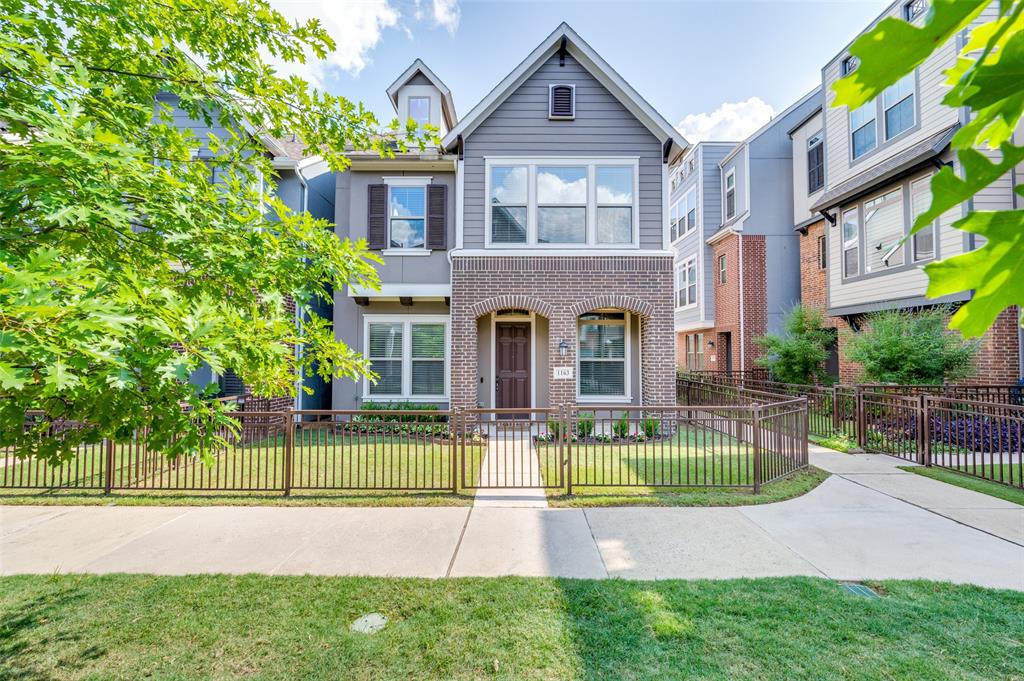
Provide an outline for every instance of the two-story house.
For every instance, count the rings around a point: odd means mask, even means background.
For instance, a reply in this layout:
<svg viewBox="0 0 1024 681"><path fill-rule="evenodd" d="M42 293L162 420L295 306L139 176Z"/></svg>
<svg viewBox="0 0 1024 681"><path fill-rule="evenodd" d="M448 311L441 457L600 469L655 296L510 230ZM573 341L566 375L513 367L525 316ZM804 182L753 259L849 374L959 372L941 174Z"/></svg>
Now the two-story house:
<svg viewBox="0 0 1024 681"><path fill-rule="evenodd" d="M858 331L870 312L885 309L916 310L937 304L958 305L971 298L971 291L934 300L926 297L927 277L923 270L925 264L972 250L982 245L974 236L953 228L953 223L972 209L1012 209L1016 205L1009 176L985 189L971 201L945 212L931 227L902 242L917 216L931 204L930 180L946 164L957 170L957 161L948 144L970 113L941 104L947 89L944 71L952 66L970 31L965 31L945 43L911 73L856 110L832 106L834 82L857 68L857 61L845 46L822 70L823 108L791 131L793 163L793 225L801 234L802 295L805 303L825 309L835 327ZM1019 310L1006 310L983 340L978 361L978 382L1014 382L1021 376ZM918 23L923 23L928 4L922 0L894 1L867 30L887 15ZM841 379L856 381L860 368L841 359ZM994 4L974 25L991 20Z"/></svg>
<svg viewBox="0 0 1024 681"><path fill-rule="evenodd" d="M440 127L442 147L384 159L356 154L350 171L336 175L336 227L339 237L364 238L383 258L380 290L337 290L334 308L336 334L369 359L378 381L339 379L333 385L333 408L353 408L367 401L433 403L452 407L538 408L563 404L674 404L673 255L668 243L668 168L688 146L682 136L567 25L563 23L466 115L457 119L449 88L423 62L417 61L387 90L399 116Z"/></svg>
<svg viewBox="0 0 1024 681"><path fill-rule="evenodd" d="M677 361L682 368L715 370L750 370L761 353L754 339L769 333L782 333L786 314L800 299L799 242L792 229L792 153L788 130L820 106L821 90L816 88L738 144L701 143L682 160L682 173L692 164L699 172L678 184L680 227L675 236ZM691 197L696 203L696 229L690 226L689 210Z"/></svg>

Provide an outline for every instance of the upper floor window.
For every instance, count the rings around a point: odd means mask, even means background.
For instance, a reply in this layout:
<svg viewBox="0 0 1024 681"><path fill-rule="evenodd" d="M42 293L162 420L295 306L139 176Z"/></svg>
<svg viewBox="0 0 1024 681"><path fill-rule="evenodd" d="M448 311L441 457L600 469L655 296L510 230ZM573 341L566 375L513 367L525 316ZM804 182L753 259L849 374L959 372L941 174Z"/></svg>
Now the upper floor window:
<svg viewBox="0 0 1024 681"><path fill-rule="evenodd" d="M904 5L904 17L906 21L911 22L919 17L924 15L928 7L927 0L911 0Z"/></svg>
<svg viewBox="0 0 1024 681"><path fill-rule="evenodd" d="M822 142L823 138L821 130L808 138L807 162L808 174L808 193L814 193L823 187L824 183L824 150Z"/></svg>
<svg viewBox="0 0 1024 681"><path fill-rule="evenodd" d="M912 71L884 91L882 96L884 113L885 129L885 139L889 140L913 126L915 121L915 75Z"/></svg>
<svg viewBox="0 0 1024 681"><path fill-rule="evenodd" d="M431 123L430 114L431 102L430 97L417 96L413 96L408 98L409 118L416 122L419 127Z"/></svg>
<svg viewBox="0 0 1024 681"><path fill-rule="evenodd" d="M696 188L694 187L687 191L685 195L671 207L671 233L673 242L680 237L693 231L696 227L697 223Z"/></svg>
<svg viewBox="0 0 1024 681"><path fill-rule="evenodd" d="M873 100L850 112L849 117L850 122L852 158L855 159L874 149L877 145L876 128L876 101Z"/></svg>
<svg viewBox="0 0 1024 681"><path fill-rule="evenodd" d="M725 210L726 220L735 216L735 170L731 169L726 173L725 180Z"/></svg>
<svg viewBox="0 0 1024 681"><path fill-rule="evenodd" d="M855 207L842 213L842 242L843 276L848 277L856 276L859 272L859 218L858 209Z"/></svg>
<svg viewBox="0 0 1024 681"><path fill-rule="evenodd" d="M931 192L930 188L931 176L913 181L910 185L910 202L911 208L910 227L914 224L919 216L929 208L931 203ZM932 259L935 255L935 224L933 223L914 234L912 242L912 255L914 262L920 262Z"/></svg>
<svg viewBox="0 0 1024 681"><path fill-rule="evenodd" d="M902 189L900 188L863 202L863 227L865 240L864 269L866 273L875 272L891 267L902 265L904 261L903 248L900 242L904 233Z"/></svg>
<svg viewBox="0 0 1024 681"><path fill-rule="evenodd" d="M697 265L696 255L679 264L676 269L676 305L681 308L693 306L697 304Z"/></svg>
<svg viewBox="0 0 1024 681"><path fill-rule="evenodd" d="M389 247L406 249L413 248L421 248L425 246L426 186L389 186L389 226Z"/></svg>
<svg viewBox="0 0 1024 681"><path fill-rule="evenodd" d="M859 66L860 61L858 57L851 55L844 59L841 66L841 75L845 76L854 72Z"/></svg>
<svg viewBox="0 0 1024 681"><path fill-rule="evenodd" d="M559 120L572 120L575 116L575 86L570 84L554 84L549 86L549 118Z"/></svg>
<svg viewBox="0 0 1024 681"><path fill-rule="evenodd" d="M719 284L725 284L727 280L727 266L726 254L721 254L718 259L719 279Z"/></svg>
<svg viewBox="0 0 1024 681"><path fill-rule="evenodd" d="M632 159L599 161L580 159L575 162L568 160L556 162L488 162L488 243L492 245L515 244L549 246L630 246L635 244L637 162Z"/></svg>

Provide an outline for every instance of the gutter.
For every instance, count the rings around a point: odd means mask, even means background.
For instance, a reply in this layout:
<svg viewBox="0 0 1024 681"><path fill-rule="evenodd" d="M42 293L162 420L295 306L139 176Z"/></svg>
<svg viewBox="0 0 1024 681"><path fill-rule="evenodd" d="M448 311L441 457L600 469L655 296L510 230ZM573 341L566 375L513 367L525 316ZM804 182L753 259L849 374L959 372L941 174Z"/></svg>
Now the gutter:
<svg viewBox="0 0 1024 681"><path fill-rule="evenodd" d="M744 314L745 300L744 302L743 255L743 233L737 233L739 256L738 255L739 277L739 317L740 363L740 370L745 371L745 346L744 339L745 333Z"/></svg>

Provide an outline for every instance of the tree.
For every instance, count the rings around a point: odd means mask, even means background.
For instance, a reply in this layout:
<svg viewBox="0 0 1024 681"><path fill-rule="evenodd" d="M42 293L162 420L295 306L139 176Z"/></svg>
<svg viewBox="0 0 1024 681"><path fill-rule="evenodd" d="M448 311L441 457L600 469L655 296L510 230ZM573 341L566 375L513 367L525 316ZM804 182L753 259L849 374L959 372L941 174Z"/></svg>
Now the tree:
<svg viewBox="0 0 1024 681"><path fill-rule="evenodd" d="M825 371L825 363L828 358L828 347L834 339L834 330L825 328L823 314L818 309L797 305L787 315L784 335L769 334L755 339L755 343L764 350L764 355L756 360L756 364L768 369L775 380L788 383L807 384L818 382L827 382L829 378Z"/></svg>
<svg viewBox="0 0 1024 681"><path fill-rule="evenodd" d="M952 311L944 306L916 312L894 310L879 312L868 316L864 330L858 333L850 333L846 339L845 352L847 359L862 364L865 379L870 382L905 384L936 384L970 377L974 372L974 359L978 351L979 342L975 340L964 340L959 334L946 330L946 319Z"/></svg>
<svg viewBox="0 0 1024 681"><path fill-rule="evenodd" d="M291 24L263 0L0 0L0 343L0 444L54 463L72 457L76 444L148 432L149 447L172 456L211 448L220 426L232 426L224 405L190 387L185 380L203 361L219 372L231 367L258 396L294 394L296 380L305 370L329 377L366 375L367 361L335 338L328 321L317 316L311 305L347 283L370 288L378 283L366 244L337 240L327 223L289 210L274 196L273 170L260 137L294 133L338 171L346 167L345 149L374 149L385 155L419 140L414 124L392 123L383 133L373 114L344 98L313 90L300 77L280 77L262 55L300 63L308 53L323 58L335 45L316 20ZM163 96L172 95L192 118L228 130L221 138L177 129ZM307 319L298 329L283 302L290 296ZM25 430L25 414L40 411L39 425Z"/></svg>
<svg viewBox="0 0 1024 681"><path fill-rule="evenodd" d="M959 176L947 166L932 178L932 204L913 224L911 234L927 226L947 210L966 201L1024 160L1024 146L1014 144L1013 136L1024 111L1024 0L932 0L924 26L919 27L889 16L853 43L849 51L861 61L856 71L836 82L833 106L859 107L918 66L932 53L975 22L987 7L993 6L998 18L974 26L954 65L946 71L949 90L942 102L949 107L969 107L973 118L954 135L951 145L956 151L961 169ZM930 264L925 269L929 279L927 295L933 298L974 289L973 297L954 314L949 325L969 337L981 336L1006 307L1024 305L1024 287L1013 283L1024 280L1024 210L975 211L953 224L960 229L983 236L985 245L974 251ZM1024 196L1024 187L1018 183L1013 190Z"/></svg>

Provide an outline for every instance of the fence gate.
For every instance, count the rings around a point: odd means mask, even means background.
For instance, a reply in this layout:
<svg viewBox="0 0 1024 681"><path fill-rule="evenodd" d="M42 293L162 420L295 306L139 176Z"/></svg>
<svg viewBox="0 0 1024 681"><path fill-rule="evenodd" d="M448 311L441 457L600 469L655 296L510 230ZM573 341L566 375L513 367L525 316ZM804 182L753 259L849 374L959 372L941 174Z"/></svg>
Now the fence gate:
<svg viewBox="0 0 1024 681"><path fill-rule="evenodd" d="M465 489L494 488L563 488L565 465L570 444L567 437L568 419L565 409L469 409L460 413L457 426L459 432L458 447L460 486Z"/></svg>

